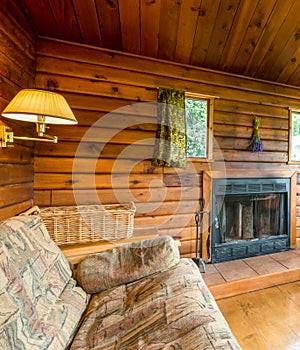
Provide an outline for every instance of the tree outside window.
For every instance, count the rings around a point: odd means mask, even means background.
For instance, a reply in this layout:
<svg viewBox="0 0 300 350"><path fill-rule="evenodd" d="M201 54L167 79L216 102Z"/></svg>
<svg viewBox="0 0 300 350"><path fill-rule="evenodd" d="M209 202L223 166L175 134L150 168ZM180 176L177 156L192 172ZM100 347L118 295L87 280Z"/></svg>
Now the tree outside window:
<svg viewBox="0 0 300 350"><path fill-rule="evenodd" d="M199 96L198 98L196 94L186 94L185 102L186 122L187 150L187 157L201 159L210 159L212 154L212 147L210 138L210 134L212 134L212 124L213 100L208 98L202 98Z"/></svg>
<svg viewBox="0 0 300 350"><path fill-rule="evenodd" d="M289 153L289 157L290 161L295 162L300 162L300 111L291 111L290 114L290 134Z"/></svg>

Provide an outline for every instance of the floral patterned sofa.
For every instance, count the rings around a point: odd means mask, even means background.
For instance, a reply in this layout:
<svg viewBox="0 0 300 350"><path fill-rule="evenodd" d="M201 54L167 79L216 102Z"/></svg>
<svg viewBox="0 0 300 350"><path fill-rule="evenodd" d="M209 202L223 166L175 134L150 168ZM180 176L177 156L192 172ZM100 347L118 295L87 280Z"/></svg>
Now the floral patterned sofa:
<svg viewBox="0 0 300 350"><path fill-rule="evenodd" d="M54 349L91 350L110 349L208 349L231 350L240 348L204 282L195 264L190 259L180 259L177 244L169 237L158 237L151 240L119 246L111 250L87 257L79 264L75 280L68 262L60 250L50 238L41 218L37 215L13 217L0 223L0 349L37 350Z"/></svg>

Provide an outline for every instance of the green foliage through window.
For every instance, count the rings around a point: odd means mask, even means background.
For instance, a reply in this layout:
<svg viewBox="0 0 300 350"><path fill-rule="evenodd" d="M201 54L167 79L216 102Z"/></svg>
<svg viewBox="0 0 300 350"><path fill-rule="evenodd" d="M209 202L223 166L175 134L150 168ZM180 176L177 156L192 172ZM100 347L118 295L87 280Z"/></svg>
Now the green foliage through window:
<svg viewBox="0 0 300 350"><path fill-rule="evenodd" d="M186 123L187 145L187 156L190 157L207 158L207 132L208 110L208 100L202 99L197 99L185 98Z"/></svg>
<svg viewBox="0 0 300 350"><path fill-rule="evenodd" d="M291 160L294 161L300 161L300 112L297 112L293 111L292 114L292 133L291 156Z"/></svg>

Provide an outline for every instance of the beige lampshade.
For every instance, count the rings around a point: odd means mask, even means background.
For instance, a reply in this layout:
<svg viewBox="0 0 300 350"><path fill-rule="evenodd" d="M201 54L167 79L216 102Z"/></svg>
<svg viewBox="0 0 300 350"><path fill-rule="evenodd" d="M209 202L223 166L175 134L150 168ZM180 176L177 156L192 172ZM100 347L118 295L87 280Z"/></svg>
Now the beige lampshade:
<svg viewBox="0 0 300 350"><path fill-rule="evenodd" d="M25 121L48 124L77 124L77 121L72 111L64 97L60 94L49 91L30 89L23 89L14 97L2 113L2 116L7 118Z"/></svg>

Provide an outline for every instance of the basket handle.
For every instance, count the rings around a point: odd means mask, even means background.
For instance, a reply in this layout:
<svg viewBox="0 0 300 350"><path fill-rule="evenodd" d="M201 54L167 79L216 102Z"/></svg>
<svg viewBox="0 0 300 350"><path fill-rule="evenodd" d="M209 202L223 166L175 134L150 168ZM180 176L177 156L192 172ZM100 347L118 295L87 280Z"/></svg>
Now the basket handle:
<svg viewBox="0 0 300 350"><path fill-rule="evenodd" d="M133 211L136 211L136 207L134 201L130 201L129 204L129 209Z"/></svg>

